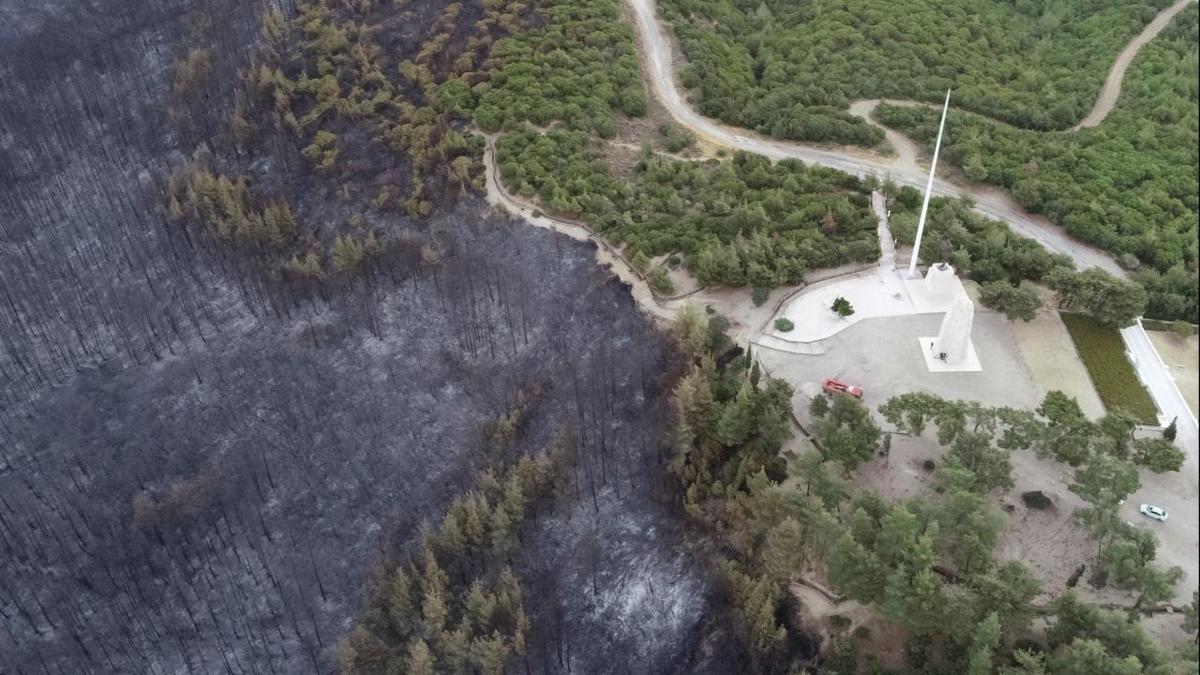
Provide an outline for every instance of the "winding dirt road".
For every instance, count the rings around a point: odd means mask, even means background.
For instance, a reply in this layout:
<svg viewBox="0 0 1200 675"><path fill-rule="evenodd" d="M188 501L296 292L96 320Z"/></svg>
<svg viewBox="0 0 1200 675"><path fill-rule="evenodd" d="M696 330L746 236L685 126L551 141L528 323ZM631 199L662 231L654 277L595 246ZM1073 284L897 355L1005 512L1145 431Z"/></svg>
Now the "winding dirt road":
<svg viewBox="0 0 1200 675"><path fill-rule="evenodd" d="M656 96L675 120L699 136L715 144L764 155L775 159L792 158L837 169L860 176L874 175L923 190L927 170L917 164L918 146L904 136L885 128L885 133L897 151L897 157L887 157L860 149L826 147L769 138L748 130L729 127L699 114L687 102L674 77L672 43L658 17L654 0L627 0L633 12L645 64ZM975 203L977 213L1006 222L1017 234L1036 240L1050 251L1069 255L1081 267L1099 267L1119 277L1127 276L1113 258L1101 249L1071 237L1045 217L1028 213L999 187L941 178L934 181L933 193L940 196L967 197ZM1092 126L1104 118L1112 108L1119 94L1121 78L1137 50L1161 31L1164 26L1192 0L1180 0L1159 14L1119 55L1097 100L1095 108L1080 126ZM880 100L867 100L854 103L850 110L874 123L869 116Z"/></svg>
<svg viewBox="0 0 1200 675"><path fill-rule="evenodd" d="M1084 128L1095 127L1103 121L1114 107L1120 95L1123 76L1139 49L1155 37L1168 25L1172 18L1184 9L1191 0L1180 0L1160 12L1143 30L1140 34L1134 37L1116 58L1104 83L1091 112L1078 124L1073 127L1072 131Z"/></svg>

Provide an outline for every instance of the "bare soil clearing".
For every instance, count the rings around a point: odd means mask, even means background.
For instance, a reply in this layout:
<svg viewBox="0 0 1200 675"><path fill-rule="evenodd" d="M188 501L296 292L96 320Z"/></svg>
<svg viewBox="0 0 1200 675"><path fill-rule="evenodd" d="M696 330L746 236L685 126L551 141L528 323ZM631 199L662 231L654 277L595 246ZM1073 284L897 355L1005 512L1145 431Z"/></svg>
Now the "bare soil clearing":
<svg viewBox="0 0 1200 675"><path fill-rule="evenodd" d="M1200 336L1183 337L1173 333L1158 331L1146 331L1156 350L1166 365L1194 415L1200 414L1200 364Z"/></svg>
<svg viewBox="0 0 1200 675"><path fill-rule="evenodd" d="M1076 399L1083 411L1089 418L1097 419L1105 414L1105 409L1085 368L1080 360L1064 324L1056 311L1043 307L1032 322L1012 322L1010 326L1015 338L1017 347L1035 382L1044 390L1060 390Z"/></svg>

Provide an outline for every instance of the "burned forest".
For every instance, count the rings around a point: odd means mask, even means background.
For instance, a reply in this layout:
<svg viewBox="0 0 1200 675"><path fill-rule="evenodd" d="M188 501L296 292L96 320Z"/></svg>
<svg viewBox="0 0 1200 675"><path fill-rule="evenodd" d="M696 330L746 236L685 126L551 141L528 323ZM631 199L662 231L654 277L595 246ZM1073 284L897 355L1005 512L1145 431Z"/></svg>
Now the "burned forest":
<svg viewBox="0 0 1200 675"><path fill-rule="evenodd" d="M668 341L638 312L626 287L596 264L593 247L489 210L478 191L482 143L456 108L448 74L483 81L492 42L539 20L528 2L246 2L231 0L17 0L0 4L0 626L0 673L274 673L403 672L410 656L396 626L371 635L381 585L421 555L438 523L528 461L557 458L519 503L521 518L490 518L488 556L447 568L447 582L466 596L476 573L509 605L519 596L519 641L497 646L482 634L460 665L464 672L727 672L740 656L719 607L724 601L703 536L684 516L666 467L668 394L681 365Z"/></svg>

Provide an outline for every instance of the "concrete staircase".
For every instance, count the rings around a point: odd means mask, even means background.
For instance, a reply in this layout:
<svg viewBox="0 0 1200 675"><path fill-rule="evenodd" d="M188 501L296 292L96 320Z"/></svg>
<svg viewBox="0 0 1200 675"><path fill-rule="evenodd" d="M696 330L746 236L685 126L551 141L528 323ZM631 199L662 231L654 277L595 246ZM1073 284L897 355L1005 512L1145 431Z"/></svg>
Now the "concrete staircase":
<svg viewBox="0 0 1200 675"><path fill-rule="evenodd" d="M768 334L762 334L750 342L755 346L782 352L803 355L821 355L827 353L827 346L825 340L819 340L811 342L803 342L791 341Z"/></svg>

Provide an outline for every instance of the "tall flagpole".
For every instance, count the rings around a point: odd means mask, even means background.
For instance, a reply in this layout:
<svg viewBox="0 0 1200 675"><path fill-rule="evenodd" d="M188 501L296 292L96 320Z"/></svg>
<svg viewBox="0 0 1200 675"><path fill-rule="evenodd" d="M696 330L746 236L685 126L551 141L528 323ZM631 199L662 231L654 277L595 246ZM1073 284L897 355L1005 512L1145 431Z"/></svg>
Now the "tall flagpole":
<svg viewBox="0 0 1200 675"><path fill-rule="evenodd" d="M950 98L950 90L948 90L941 118L933 156L919 218L917 231L908 271L908 278L916 278L916 266L921 245L936 167Z"/></svg>

